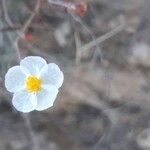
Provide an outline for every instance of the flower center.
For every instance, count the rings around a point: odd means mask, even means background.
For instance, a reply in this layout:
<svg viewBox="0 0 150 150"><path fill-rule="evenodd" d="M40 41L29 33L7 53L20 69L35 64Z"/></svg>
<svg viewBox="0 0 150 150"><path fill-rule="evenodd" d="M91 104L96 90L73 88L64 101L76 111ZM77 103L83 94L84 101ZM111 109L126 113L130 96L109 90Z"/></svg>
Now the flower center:
<svg viewBox="0 0 150 150"><path fill-rule="evenodd" d="M37 92L41 90L41 88L42 80L34 76L29 76L26 80L26 89L30 92Z"/></svg>

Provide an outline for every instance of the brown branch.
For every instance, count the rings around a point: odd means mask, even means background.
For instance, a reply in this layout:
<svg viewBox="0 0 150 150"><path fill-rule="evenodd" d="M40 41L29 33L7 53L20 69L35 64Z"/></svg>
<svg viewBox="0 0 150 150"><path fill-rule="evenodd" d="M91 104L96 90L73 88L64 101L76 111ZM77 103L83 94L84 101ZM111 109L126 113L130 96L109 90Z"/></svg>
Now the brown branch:
<svg viewBox="0 0 150 150"><path fill-rule="evenodd" d="M36 4L33 12L29 18L24 25L23 29L22 27L22 31L24 34L30 25L32 21L35 17L39 11L40 10L41 0L37 0L37 3Z"/></svg>
<svg viewBox="0 0 150 150"><path fill-rule="evenodd" d="M18 36L15 41L14 44L14 46L18 59L19 62L21 58L18 44L19 44L20 39L24 36L24 34L30 25L32 21L39 11L41 2L41 0L37 0L33 13L31 14L29 18L26 22L21 30L21 31L16 30L16 33ZM6 5L6 1L4 0L2 0L2 5L4 13L4 17L6 21L10 27L10 28L14 28L14 24L11 20L9 16L8 11ZM11 41L13 41L12 38Z"/></svg>
<svg viewBox="0 0 150 150"><path fill-rule="evenodd" d="M39 11L41 3L41 0L37 0L37 2L34 9L33 13L31 14L29 18L24 25L21 31L22 35L24 35L24 34L28 28L35 17ZM19 46L19 41L22 37L23 36L18 36L15 41L14 44L16 51L19 51L19 47L18 44ZM19 61L21 58L21 56L18 56Z"/></svg>
<svg viewBox="0 0 150 150"><path fill-rule="evenodd" d="M20 27L3 27L5 28L0 28L0 32L6 32L13 31L20 30Z"/></svg>

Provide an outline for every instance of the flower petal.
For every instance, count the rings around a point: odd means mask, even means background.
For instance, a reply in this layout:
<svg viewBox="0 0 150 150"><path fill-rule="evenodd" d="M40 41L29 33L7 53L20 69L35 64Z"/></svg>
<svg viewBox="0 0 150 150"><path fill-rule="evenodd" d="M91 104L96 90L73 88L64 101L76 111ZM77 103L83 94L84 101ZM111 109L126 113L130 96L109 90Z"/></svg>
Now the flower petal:
<svg viewBox="0 0 150 150"><path fill-rule="evenodd" d="M53 106L53 104L55 100L58 93L58 89L52 86L49 86L49 90L47 87L47 89L43 89L42 91L37 94L37 106L36 110L41 111L46 109L52 106Z"/></svg>
<svg viewBox="0 0 150 150"><path fill-rule="evenodd" d="M5 86L7 90L11 92L15 92L20 90L24 88L24 84L26 76L23 72L21 67L19 66L15 66L11 68L10 68L6 74L5 77Z"/></svg>
<svg viewBox="0 0 150 150"><path fill-rule="evenodd" d="M25 58L20 62L20 66L24 67L25 69L29 71L31 75L38 75L41 69L46 65L47 65L46 61L42 58L38 56L29 56Z"/></svg>
<svg viewBox="0 0 150 150"><path fill-rule="evenodd" d="M26 113L32 111L36 108L37 104L37 99L35 94L28 93L26 90L24 90L14 93L12 102L14 107L19 111L22 112Z"/></svg>
<svg viewBox="0 0 150 150"><path fill-rule="evenodd" d="M40 77L42 78L43 85L44 84L50 84L57 87L57 88L61 87L64 79L64 76L62 72L56 64L52 63L49 64L42 69Z"/></svg>

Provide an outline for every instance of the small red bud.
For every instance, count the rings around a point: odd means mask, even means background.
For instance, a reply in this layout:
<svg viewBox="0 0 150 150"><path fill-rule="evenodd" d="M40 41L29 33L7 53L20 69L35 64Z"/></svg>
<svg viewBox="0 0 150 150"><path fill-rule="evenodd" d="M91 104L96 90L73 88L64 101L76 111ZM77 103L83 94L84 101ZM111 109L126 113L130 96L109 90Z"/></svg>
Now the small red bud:
<svg viewBox="0 0 150 150"><path fill-rule="evenodd" d="M31 41L33 38L32 34L28 33L25 33L24 38L22 38L26 41Z"/></svg>
<svg viewBox="0 0 150 150"><path fill-rule="evenodd" d="M76 4L74 10L75 14L81 17L83 17L87 11L88 7L87 3L81 2L83 3Z"/></svg>

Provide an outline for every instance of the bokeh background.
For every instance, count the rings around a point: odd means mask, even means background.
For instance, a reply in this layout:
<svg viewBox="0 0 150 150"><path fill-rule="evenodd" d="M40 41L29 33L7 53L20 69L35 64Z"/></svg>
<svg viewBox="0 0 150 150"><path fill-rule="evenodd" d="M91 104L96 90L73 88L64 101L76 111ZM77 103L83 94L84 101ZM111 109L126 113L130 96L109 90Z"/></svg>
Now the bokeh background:
<svg viewBox="0 0 150 150"><path fill-rule="evenodd" d="M150 0L81 0L89 5L87 11L82 17L71 10L67 11L64 7L53 5L46 0L41 0L39 8L35 10L38 0L1 0L0 3L0 150L102 150L150 150L150 8ZM15 43L19 36L18 47L22 58L29 55L37 55L43 57L49 62L54 62L58 64L65 74L65 80L53 107L44 111L40 112L35 111L28 114L22 114L18 112L13 108L11 103L12 95L4 88L4 75L11 66L18 64ZM67 0L66 2L80 3L80 0L71 1ZM34 15L27 27L25 26L32 15Z"/></svg>

